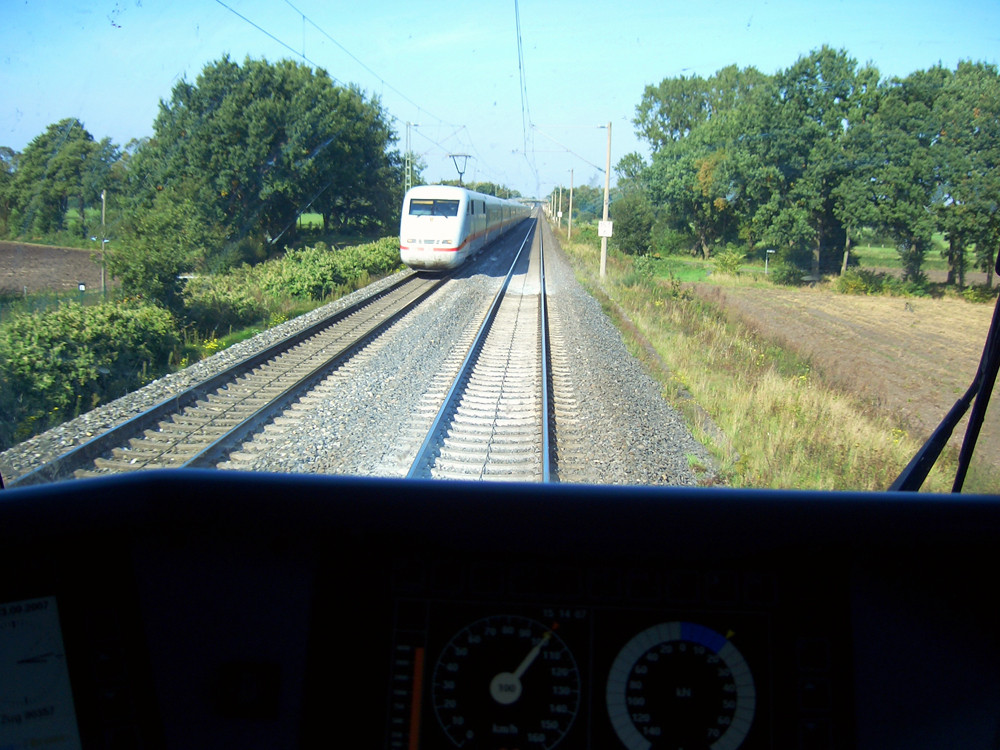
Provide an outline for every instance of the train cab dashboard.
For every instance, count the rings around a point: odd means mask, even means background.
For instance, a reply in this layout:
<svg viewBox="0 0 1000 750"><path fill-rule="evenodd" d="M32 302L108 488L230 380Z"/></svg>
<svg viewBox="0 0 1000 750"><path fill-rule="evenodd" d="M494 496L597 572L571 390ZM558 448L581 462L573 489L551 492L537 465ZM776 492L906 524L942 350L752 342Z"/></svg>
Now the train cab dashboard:
<svg viewBox="0 0 1000 750"><path fill-rule="evenodd" d="M0 748L378 748L382 750L651 748L995 748L1000 746L1000 634L996 582L1000 559L1000 497L495 484L266 475L183 469L0 491Z"/></svg>

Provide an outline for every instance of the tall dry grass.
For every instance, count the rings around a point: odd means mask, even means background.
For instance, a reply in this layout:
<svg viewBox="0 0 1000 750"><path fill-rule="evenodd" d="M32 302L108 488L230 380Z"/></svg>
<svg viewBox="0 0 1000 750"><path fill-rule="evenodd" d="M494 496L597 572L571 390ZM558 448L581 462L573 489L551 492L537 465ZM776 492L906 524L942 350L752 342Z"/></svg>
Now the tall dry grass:
<svg viewBox="0 0 1000 750"><path fill-rule="evenodd" d="M663 385L665 396L684 413L695 436L710 448L719 463L721 481L732 486L867 491L887 489L920 447L891 415L880 414L859 398L823 380L804 359L742 325L727 319L721 310L684 292L683 286L641 277L632 269L630 259L620 256L609 257L607 278L597 279L599 251L592 242L566 242L563 234L561 244L576 265L578 276L604 303L610 315L626 317L631 324L623 327L638 353L648 341L663 365L651 370ZM924 490L950 491L949 458L945 456L925 483ZM705 411L718 429L706 424Z"/></svg>

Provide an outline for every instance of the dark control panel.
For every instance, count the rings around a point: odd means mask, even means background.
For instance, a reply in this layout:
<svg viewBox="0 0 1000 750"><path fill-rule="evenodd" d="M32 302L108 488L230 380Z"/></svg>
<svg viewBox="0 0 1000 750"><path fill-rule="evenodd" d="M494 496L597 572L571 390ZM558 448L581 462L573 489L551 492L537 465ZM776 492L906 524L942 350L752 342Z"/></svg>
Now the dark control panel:
<svg viewBox="0 0 1000 750"><path fill-rule="evenodd" d="M343 743L382 750L747 748L994 748L1000 732L1000 622L990 594L1000 555L1000 501L981 498L507 485L262 476L224 472L166 471L0 493L0 748L323 748Z"/></svg>

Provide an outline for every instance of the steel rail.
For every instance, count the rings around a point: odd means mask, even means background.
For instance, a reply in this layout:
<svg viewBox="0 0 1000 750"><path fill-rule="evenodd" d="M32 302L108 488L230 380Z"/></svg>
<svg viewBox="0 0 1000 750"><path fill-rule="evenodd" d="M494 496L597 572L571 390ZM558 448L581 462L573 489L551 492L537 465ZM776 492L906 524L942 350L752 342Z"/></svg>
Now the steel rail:
<svg viewBox="0 0 1000 750"><path fill-rule="evenodd" d="M439 435L445 422L449 418L459 396L467 387L467 381L476 363L482 355L486 339L491 331L525 247L530 247L529 242L537 231L538 225L537 220L524 238L499 289L495 295L442 402L431 423L406 475L410 479L422 474L433 461L431 454L439 442ZM541 267L539 292L541 299L539 317L541 328L540 346L542 359L541 372L542 404L541 408L542 454L542 475L544 481L550 481L551 452L549 448L548 371L547 362L548 350L546 309L544 305L545 290L544 285L544 266ZM539 234L539 251L543 249Z"/></svg>
<svg viewBox="0 0 1000 750"><path fill-rule="evenodd" d="M314 368L297 382L287 388L266 405L257 410L238 425L207 445L199 452L181 464L179 468L209 468L219 462L233 445L241 442L265 425L274 415L295 401L301 394L326 377L335 363L350 357L374 337L388 328L428 297L448 279L451 275L443 276L399 309L365 331L351 343L341 348Z"/></svg>
<svg viewBox="0 0 1000 750"><path fill-rule="evenodd" d="M90 465L98 458L115 448L128 444L131 439L142 436L145 430L213 393L245 373L274 358L381 299L420 279L417 274L408 274L388 287L326 317L296 333L227 368L213 376L163 401L86 442L8 483L9 487L34 485L58 480L72 473L75 469ZM446 274L394 315L385 318L360 336L353 346L345 347L337 356L346 357L363 342L389 326L424 299L452 275ZM205 466L210 452L217 455L221 441L221 437L198 455L190 466ZM254 425L259 426L264 409L260 409L250 417ZM331 365L329 359L322 367L313 369L305 378L315 380L317 370ZM231 440L241 433L238 425L227 433ZM289 388L277 398L285 398Z"/></svg>
<svg viewBox="0 0 1000 750"><path fill-rule="evenodd" d="M542 418L542 481L546 483L551 481L550 419L549 394L550 384L549 365L548 320L544 257L544 234L541 230L538 234L539 246L540 281L539 293L540 297L540 324L541 350Z"/></svg>

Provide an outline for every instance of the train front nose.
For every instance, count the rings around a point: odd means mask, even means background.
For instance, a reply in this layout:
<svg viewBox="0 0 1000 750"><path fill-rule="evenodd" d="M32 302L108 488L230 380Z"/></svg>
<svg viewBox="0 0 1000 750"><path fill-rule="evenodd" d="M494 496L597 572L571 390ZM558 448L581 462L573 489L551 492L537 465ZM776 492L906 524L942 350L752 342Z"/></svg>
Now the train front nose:
<svg viewBox="0 0 1000 750"><path fill-rule="evenodd" d="M412 222L405 228L400 237L401 259L404 264L413 268L440 269L453 267L462 261L461 244L457 222L444 220L439 217L422 217L424 221Z"/></svg>

